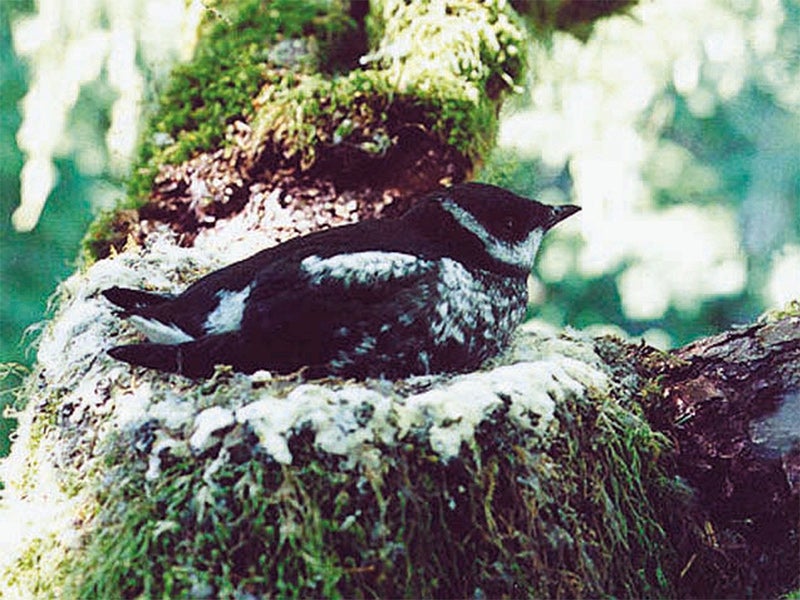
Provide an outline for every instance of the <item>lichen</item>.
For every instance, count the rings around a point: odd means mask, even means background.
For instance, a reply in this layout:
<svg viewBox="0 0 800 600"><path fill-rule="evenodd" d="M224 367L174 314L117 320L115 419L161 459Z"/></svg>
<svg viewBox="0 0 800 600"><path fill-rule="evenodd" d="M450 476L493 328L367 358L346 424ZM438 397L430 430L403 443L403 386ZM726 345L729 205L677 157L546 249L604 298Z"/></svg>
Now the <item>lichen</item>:
<svg viewBox="0 0 800 600"><path fill-rule="evenodd" d="M579 440L566 443L566 453L537 451L521 431L506 427L500 418L480 431L481 452L464 452L457 460L440 461L421 443L382 449L380 460L353 470L341 469L337 457L313 451L307 434L297 433L294 463L285 467L258 455L239 461L213 454L204 460L178 460L150 484L140 474L100 499L106 514L125 506L124 514L93 531L83 555L66 571L73 574L67 594L98 598L114 592L124 597L173 595L228 596L247 593L285 597L382 597L503 596L569 597L603 594L626 596L669 595L670 562L665 559L664 535L654 520L647 492L639 483L641 461L645 471L655 468L647 444L662 444L642 427L644 453L616 441L621 424L612 409L593 416L575 423L586 430ZM604 448L588 461L589 443ZM566 435L554 439L553 444L565 444ZM615 474L620 462L629 466Z"/></svg>
<svg viewBox="0 0 800 600"><path fill-rule="evenodd" d="M762 315L759 321L763 323L773 323L786 318L800 316L800 299L795 299L788 302L783 307L771 310Z"/></svg>
<svg viewBox="0 0 800 600"><path fill-rule="evenodd" d="M256 144L273 143L276 155L286 158L299 157L302 168L309 168L326 148L340 145L357 147L367 154L385 154L396 141L400 128L419 127L474 162L485 153L494 139L500 102L506 93L515 88L523 72L527 35L515 14L502 0L471 4L422 2L410 3L386 0L377 4L371 15L375 50L361 59L368 68L333 78L315 75L285 79L265 85L257 103L260 107L255 118Z"/></svg>

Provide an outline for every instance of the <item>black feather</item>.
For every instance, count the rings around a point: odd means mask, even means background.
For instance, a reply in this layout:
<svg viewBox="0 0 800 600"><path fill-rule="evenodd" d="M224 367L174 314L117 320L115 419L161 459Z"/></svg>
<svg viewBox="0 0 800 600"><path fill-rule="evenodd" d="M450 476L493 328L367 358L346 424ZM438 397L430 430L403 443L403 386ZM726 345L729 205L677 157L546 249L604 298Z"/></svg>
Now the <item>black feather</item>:
<svg viewBox="0 0 800 600"><path fill-rule="evenodd" d="M144 308L155 306L174 299L173 295L159 294L115 286L102 292L103 296L115 305L128 311L133 311Z"/></svg>
<svg viewBox="0 0 800 600"><path fill-rule="evenodd" d="M194 378L203 378L213 375L215 364L230 364L237 370L251 372L255 370L250 365L246 356L238 360L236 349L242 345L237 341L237 334L230 333L204 337L199 340L174 345L150 343L133 344L111 348L107 353L114 358L135 365L181 374ZM222 356L226 357L225 362L218 359Z"/></svg>

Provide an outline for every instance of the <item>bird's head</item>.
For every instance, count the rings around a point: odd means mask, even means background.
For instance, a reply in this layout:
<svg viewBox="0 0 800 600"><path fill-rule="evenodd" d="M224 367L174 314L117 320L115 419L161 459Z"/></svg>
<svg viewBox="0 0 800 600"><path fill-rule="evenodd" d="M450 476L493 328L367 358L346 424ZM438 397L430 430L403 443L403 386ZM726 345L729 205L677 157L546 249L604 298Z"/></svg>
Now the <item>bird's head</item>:
<svg viewBox="0 0 800 600"><path fill-rule="evenodd" d="M441 228L436 234L455 252L468 252L477 264L487 261L493 262L505 271L527 274L531 270L544 234L558 223L580 210L579 206L569 205L552 206L519 196L500 187L478 183L465 183L448 188L430 195L428 212L439 212L441 219L431 219L427 226Z"/></svg>

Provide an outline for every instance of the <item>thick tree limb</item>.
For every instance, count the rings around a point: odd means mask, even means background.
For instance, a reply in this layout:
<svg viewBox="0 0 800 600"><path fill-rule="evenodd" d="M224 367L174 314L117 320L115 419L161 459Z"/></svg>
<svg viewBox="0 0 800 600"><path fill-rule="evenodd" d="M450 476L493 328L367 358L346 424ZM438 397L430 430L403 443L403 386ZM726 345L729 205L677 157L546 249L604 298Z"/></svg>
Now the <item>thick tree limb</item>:
<svg viewBox="0 0 800 600"><path fill-rule="evenodd" d="M678 470L699 492L700 511L706 515L706 548L697 549L715 568L728 569L731 582L764 592L798 584L798 539L800 512L800 315L783 316L702 339L672 353L670 359L656 368L663 394L650 408L648 416L655 427L666 432L676 441ZM704 565L696 563L694 569L687 569L685 584L690 588L703 585Z"/></svg>

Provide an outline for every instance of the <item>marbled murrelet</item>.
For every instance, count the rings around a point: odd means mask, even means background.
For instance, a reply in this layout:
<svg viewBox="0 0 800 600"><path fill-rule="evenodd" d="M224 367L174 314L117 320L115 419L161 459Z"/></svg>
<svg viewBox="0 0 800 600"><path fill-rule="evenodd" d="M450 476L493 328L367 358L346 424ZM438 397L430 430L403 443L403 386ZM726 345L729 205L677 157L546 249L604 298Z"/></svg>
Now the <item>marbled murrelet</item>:
<svg viewBox="0 0 800 600"><path fill-rule="evenodd" d="M132 364L199 377L210 376L216 364L227 364L244 373L262 369L285 373L306 367L308 376L375 377L397 378L411 375L472 370L504 349L524 315L527 298L526 281L545 231L579 210L575 205L548 206L488 184L468 183L433 192L398 219L361 222L296 238L212 273L174 297L115 287L103 292L150 341L110 349L111 356Z"/></svg>

